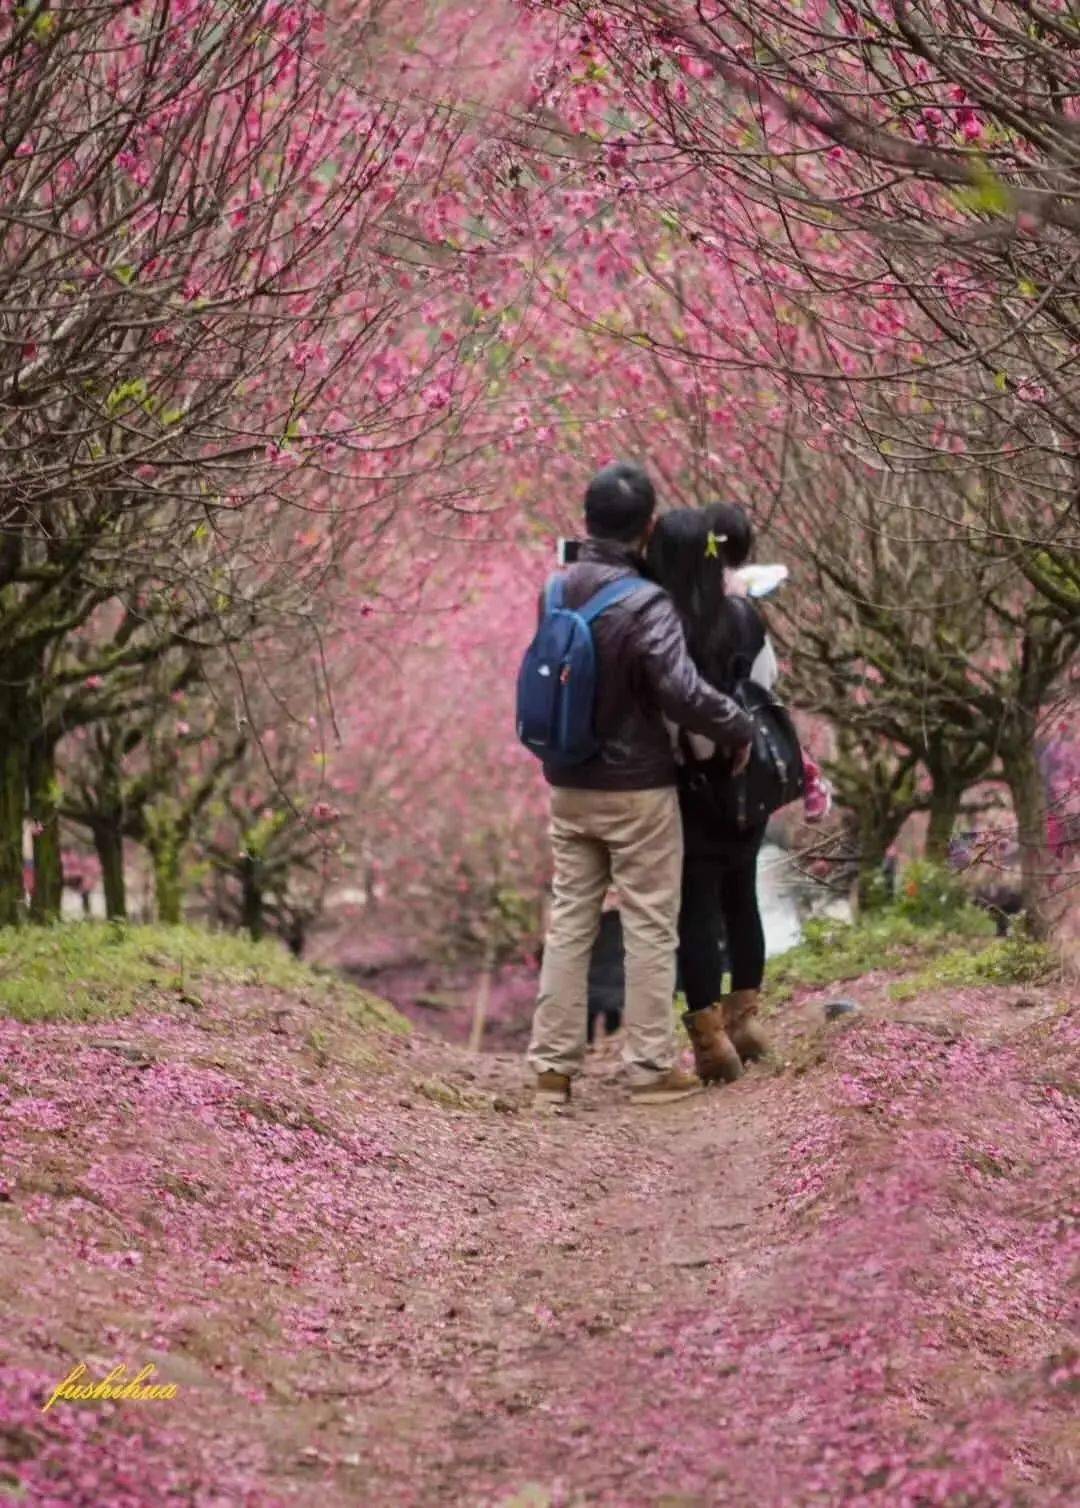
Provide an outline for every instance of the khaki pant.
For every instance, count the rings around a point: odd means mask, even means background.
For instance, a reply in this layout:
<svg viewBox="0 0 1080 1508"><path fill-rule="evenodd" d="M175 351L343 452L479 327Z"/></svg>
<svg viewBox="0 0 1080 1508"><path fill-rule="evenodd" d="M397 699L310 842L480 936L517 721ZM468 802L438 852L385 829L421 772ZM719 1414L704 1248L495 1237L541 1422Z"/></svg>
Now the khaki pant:
<svg viewBox="0 0 1080 1508"><path fill-rule="evenodd" d="M605 893L612 883L619 897L626 956L625 1059L632 1084L648 1083L671 1067L676 1057L673 1003L683 844L677 792L672 788L624 792L600 792L556 788L552 792L551 836L554 859L553 897L528 1060L533 1070L573 1075L583 1062L587 1037L587 978L590 954L597 933Z"/></svg>

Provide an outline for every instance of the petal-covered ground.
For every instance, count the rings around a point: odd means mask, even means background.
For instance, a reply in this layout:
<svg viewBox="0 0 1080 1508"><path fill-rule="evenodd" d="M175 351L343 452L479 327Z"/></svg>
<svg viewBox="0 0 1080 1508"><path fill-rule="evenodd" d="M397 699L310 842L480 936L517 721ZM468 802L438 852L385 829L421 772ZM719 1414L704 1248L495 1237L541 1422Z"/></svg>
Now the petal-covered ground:
<svg viewBox="0 0 1080 1508"><path fill-rule="evenodd" d="M863 1012L826 1027L819 996L797 999L778 1026L783 1066L661 1111L627 1107L612 1059L595 1058L569 1113L536 1117L526 1107L520 1062L374 1031L332 1007L254 988L219 988L201 1006L100 1024L0 1025L0 1494L31 1505L416 1505L689 1508L694 1505L1061 1508L1078 1500L1076 1287L1080 1029L1061 988L963 990L898 1006L876 978L856 990ZM41 1404L79 1361L96 1380L119 1362L179 1386L176 1400Z"/></svg>

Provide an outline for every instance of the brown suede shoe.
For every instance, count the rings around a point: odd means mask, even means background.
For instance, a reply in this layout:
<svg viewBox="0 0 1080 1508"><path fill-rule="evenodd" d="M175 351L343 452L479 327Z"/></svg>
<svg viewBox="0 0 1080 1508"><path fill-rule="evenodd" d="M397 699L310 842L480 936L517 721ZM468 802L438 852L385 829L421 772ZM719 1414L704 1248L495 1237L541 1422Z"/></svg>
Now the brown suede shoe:
<svg viewBox="0 0 1080 1508"><path fill-rule="evenodd" d="M719 1005L715 1004L701 1010L684 1014L683 1020L693 1048L696 1072L704 1083L731 1082L742 1076L742 1062L724 1027L723 1013Z"/></svg>
<svg viewBox="0 0 1080 1508"><path fill-rule="evenodd" d="M534 1106L559 1105L569 1103L571 1096L571 1077L552 1071L546 1071L537 1075L534 1097Z"/></svg>
<svg viewBox="0 0 1080 1508"><path fill-rule="evenodd" d="M646 1084L632 1087L630 1091L630 1099L633 1104L662 1104L679 1100L700 1092L703 1087L696 1075L690 1074L677 1067L673 1067L660 1077Z"/></svg>
<svg viewBox="0 0 1080 1508"><path fill-rule="evenodd" d="M724 996L721 1002L725 1029L740 1058L744 1063L761 1059L770 1049L770 1042L758 1020L759 992L755 990L738 990Z"/></svg>

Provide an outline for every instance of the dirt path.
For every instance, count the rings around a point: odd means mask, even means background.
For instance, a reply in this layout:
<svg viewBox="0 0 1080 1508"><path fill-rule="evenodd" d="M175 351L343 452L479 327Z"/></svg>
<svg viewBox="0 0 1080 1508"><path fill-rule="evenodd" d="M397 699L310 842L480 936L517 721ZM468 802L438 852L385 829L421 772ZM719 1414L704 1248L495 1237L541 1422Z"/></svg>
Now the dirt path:
<svg viewBox="0 0 1080 1508"><path fill-rule="evenodd" d="M92 1505L297 1503L540 1508L950 1504L958 1508L1075 1503L1080 1480L1069 1412L1080 1377L1068 1280L1076 1254L1077 1028L1058 991L977 991L900 1007L874 977L858 986L863 1012L844 1026L824 1027L819 996L790 1008L779 1033L784 1066L661 1111L626 1106L612 1062L594 1061L569 1113L536 1117L526 1108L518 1059L466 1056L424 1038L371 1040L329 1008L235 989L204 1006L97 1028L0 1024L0 1359L0 1484L29 1503ZM40 1406L77 1360L97 1379L113 1364L155 1361L182 1401Z"/></svg>

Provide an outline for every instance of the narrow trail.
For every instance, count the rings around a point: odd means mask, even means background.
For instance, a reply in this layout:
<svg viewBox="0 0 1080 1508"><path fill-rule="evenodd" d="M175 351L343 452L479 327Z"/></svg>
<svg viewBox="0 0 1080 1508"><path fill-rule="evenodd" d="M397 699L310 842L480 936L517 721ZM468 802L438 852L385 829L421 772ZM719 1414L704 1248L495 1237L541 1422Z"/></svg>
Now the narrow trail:
<svg viewBox="0 0 1080 1508"><path fill-rule="evenodd" d="M898 1005L874 975L854 989L863 1011L843 1025L825 1026L818 994L786 1007L778 1033L780 1065L678 1105L650 1110L625 1104L614 1061L593 1059L569 1112L537 1116L528 1109L521 1060L493 1054L475 1058L428 1038L374 1037L330 1006L242 989L223 991L198 1012L169 1010L99 1027L0 1023L0 1350L0 1486L31 1504L347 1504L539 1508L853 1505L857 1508L1073 1504L1080 1486L1073 1416L1080 1375L1070 1269L1077 1255L1078 1027L1060 989L980 989ZM182 1402L40 1405L77 1360L96 1378L119 1360L178 1382Z"/></svg>

